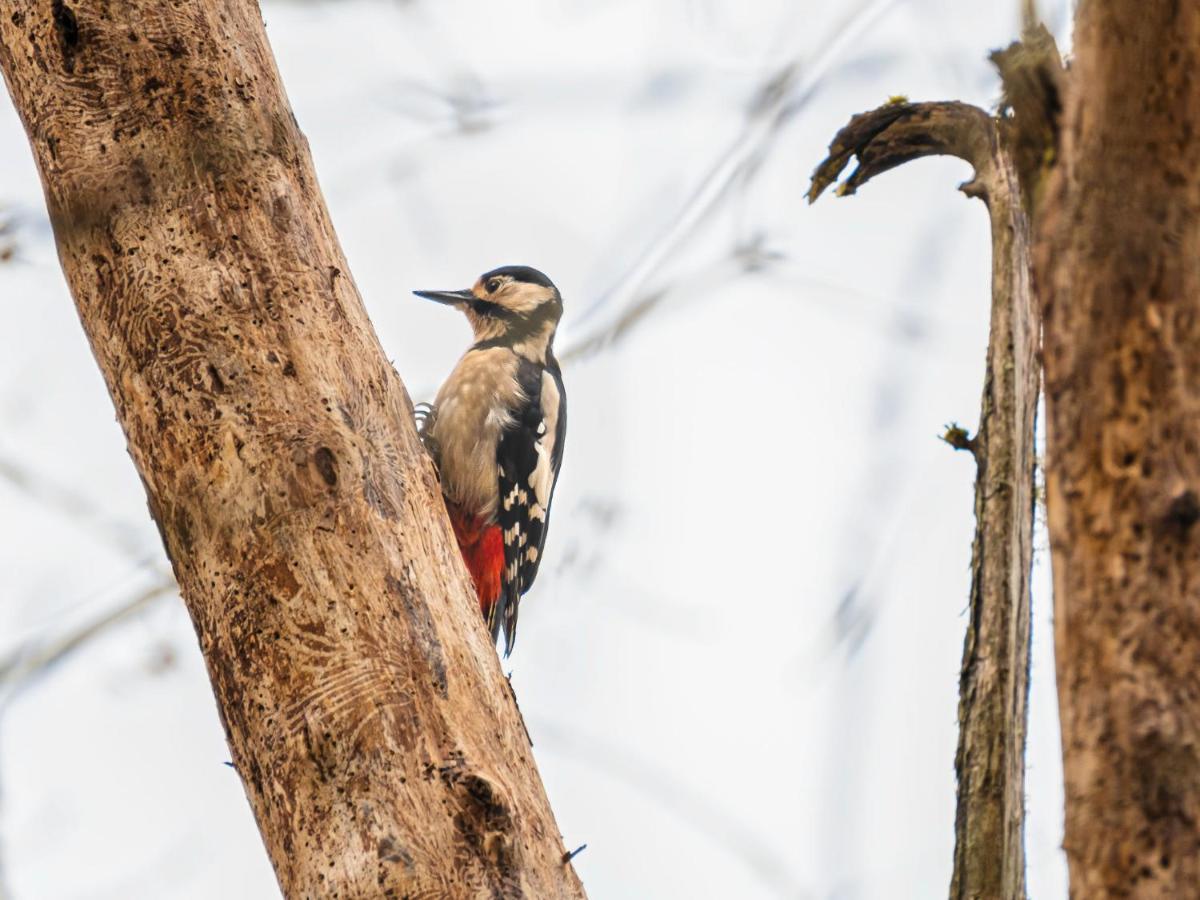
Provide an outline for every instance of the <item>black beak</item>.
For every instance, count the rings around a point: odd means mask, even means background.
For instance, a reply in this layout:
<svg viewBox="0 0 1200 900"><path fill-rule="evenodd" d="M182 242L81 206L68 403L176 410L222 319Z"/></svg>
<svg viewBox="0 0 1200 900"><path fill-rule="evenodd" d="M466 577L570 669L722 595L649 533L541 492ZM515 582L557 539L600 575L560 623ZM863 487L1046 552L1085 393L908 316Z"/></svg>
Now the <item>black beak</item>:
<svg viewBox="0 0 1200 900"><path fill-rule="evenodd" d="M474 295L471 290L449 291L424 291L418 290L412 292L417 296L453 306L461 305L474 299Z"/></svg>

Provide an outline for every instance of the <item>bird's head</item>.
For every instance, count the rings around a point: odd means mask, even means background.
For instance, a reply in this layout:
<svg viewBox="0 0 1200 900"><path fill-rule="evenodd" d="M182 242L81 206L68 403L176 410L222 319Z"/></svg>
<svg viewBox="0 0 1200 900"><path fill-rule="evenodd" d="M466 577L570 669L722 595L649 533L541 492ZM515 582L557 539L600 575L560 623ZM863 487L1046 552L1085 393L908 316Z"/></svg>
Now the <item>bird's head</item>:
<svg viewBox="0 0 1200 900"><path fill-rule="evenodd" d="M436 301L462 309L471 324L477 344L484 342L497 346L509 346L523 355L543 359L553 340L554 334L562 314L562 301L558 290L548 277L539 271L525 266L506 266L483 273L470 289L457 291L413 291L418 296Z"/></svg>

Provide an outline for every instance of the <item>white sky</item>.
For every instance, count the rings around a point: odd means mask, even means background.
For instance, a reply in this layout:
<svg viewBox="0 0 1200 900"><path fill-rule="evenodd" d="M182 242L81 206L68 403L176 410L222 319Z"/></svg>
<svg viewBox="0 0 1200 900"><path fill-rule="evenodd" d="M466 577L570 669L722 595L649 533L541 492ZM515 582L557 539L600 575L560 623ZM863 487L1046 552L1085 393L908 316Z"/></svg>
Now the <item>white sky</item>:
<svg viewBox="0 0 1200 900"><path fill-rule="evenodd" d="M980 0L881 2L863 34L839 48L830 35L850 6L801 1L511 2L342 0L265 6L268 31L358 285L383 341L415 399L427 399L468 341L466 325L446 309L411 298L411 288L462 288L491 266L524 262L548 272L568 304L559 347L568 347L645 291L666 291L655 311L614 348L566 367L571 427L546 564L523 608L520 643L509 664L559 823L592 898L925 898L946 892L951 862L957 690L972 526L972 461L935 440L945 422L976 423L988 306L988 242L985 210L953 191L969 172L959 161L922 161L882 177L853 199L803 203L808 175L841 123L893 95L992 104L998 89L985 55L1016 33L1015 9ZM271 898L279 895L226 750L191 626L177 597L169 596L49 672L0 709L0 861L14 898ZM0 528L0 656L120 606L156 578L163 552L56 262L26 141L7 102L0 103L0 203L19 213L21 260L0 269ZM1044 546L1036 562L1028 836L1030 896L1066 897L1061 841L1061 782ZM772 135L745 116L750 99L786 62L828 62L819 91ZM755 170L705 194L721 161L758 155ZM755 272L743 264L754 248L769 256Z"/></svg>

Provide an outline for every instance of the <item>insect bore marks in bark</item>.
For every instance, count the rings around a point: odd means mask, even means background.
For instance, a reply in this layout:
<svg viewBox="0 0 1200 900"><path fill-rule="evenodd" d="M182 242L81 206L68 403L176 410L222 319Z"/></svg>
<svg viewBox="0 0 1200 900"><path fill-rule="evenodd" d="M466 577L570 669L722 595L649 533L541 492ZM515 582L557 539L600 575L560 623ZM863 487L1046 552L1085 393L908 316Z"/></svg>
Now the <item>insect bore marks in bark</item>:
<svg viewBox="0 0 1200 900"><path fill-rule="evenodd" d="M74 72L75 64L75 58L81 43L79 24L74 11L61 0L53 0L51 7L51 12L62 56L64 69L68 72Z"/></svg>

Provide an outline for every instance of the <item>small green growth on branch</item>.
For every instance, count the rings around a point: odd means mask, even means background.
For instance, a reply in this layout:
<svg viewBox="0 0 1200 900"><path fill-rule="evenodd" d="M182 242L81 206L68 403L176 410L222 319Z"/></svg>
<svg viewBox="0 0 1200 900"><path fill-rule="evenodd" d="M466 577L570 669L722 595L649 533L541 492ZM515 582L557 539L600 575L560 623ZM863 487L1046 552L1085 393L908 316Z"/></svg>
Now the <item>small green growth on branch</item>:
<svg viewBox="0 0 1200 900"><path fill-rule="evenodd" d="M976 448L975 439L970 437L968 431L958 424L952 422L947 425L940 439L956 450L965 450L974 453Z"/></svg>

